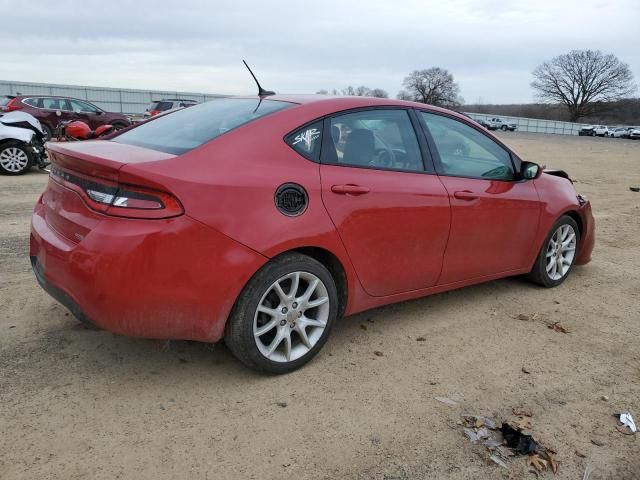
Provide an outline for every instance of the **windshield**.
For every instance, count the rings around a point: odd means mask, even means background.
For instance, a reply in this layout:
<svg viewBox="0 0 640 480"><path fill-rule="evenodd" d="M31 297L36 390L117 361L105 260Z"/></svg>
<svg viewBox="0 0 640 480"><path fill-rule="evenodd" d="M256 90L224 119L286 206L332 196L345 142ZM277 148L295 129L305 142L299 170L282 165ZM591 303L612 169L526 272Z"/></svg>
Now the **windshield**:
<svg viewBox="0 0 640 480"><path fill-rule="evenodd" d="M274 112L293 106L292 103L271 100L247 99L228 99L219 99L174 112L142 124L114 138L115 142L139 146L168 153L179 155L195 148L217 137L230 130Z"/></svg>

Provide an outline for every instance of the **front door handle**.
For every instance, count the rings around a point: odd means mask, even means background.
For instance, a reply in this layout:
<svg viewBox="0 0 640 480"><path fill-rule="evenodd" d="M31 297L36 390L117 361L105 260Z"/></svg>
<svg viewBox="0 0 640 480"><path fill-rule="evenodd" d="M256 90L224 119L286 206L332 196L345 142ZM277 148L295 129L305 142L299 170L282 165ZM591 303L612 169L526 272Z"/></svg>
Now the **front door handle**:
<svg viewBox="0 0 640 480"><path fill-rule="evenodd" d="M367 187L351 184L344 185L334 185L330 188L333 193L347 195L360 195L368 193L371 190Z"/></svg>
<svg viewBox="0 0 640 480"><path fill-rule="evenodd" d="M458 191L454 192L454 197L457 199L468 201L474 200L479 198L479 195L470 191L466 190L462 191Z"/></svg>

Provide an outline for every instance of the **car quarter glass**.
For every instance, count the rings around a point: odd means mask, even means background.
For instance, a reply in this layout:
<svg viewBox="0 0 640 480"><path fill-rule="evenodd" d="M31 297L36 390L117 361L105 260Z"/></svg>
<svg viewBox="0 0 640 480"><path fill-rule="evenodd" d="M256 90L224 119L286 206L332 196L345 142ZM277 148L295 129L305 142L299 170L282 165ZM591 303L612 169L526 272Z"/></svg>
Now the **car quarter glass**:
<svg viewBox="0 0 640 480"><path fill-rule="evenodd" d="M323 162L332 164L409 171L423 171L424 167L418 142L407 110L374 109L349 113L329 118L330 145L327 154L323 156Z"/></svg>
<svg viewBox="0 0 640 480"><path fill-rule="evenodd" d="M320 154L322 139L323 121L317 121L310 125L308 125L288 135L286 139L287 144L304 157L316 162L320 160Z"/></svg>
<svg viewBox="0 0 640 480"><path fill-rule="evenodd" d="M441 115L424 112L420 112L439 154L438 173L444 175L501 180L513 180L515 176L510 154L503 148L487 136L461 121Z"/></svg>

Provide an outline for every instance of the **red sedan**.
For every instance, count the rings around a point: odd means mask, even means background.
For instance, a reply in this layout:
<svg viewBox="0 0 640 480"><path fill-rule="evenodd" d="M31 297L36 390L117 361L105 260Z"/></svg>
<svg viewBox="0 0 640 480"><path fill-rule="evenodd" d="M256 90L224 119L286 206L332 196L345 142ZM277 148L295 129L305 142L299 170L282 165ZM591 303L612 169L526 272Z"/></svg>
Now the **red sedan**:
<svg viewBox="0 0 640 480"><path fill-rule="evenodd" d="M368 98L275 95L265 98L224 98L148 121L108 140L48 144L52 167L48 186L36 205L32 221L30 256L39 284L80 319L119 334L160 339L185 339L209 342L223 340L244 364L263 371L283 373L302 366L320 350L338 318L375 307L508 276L525 275L544 287L555 287L565 280L574 266L589 262L594 244L594 223L589 202L577 193L564 171L547 171L521 158L478 124L454 112L410 102Z"/></svg>

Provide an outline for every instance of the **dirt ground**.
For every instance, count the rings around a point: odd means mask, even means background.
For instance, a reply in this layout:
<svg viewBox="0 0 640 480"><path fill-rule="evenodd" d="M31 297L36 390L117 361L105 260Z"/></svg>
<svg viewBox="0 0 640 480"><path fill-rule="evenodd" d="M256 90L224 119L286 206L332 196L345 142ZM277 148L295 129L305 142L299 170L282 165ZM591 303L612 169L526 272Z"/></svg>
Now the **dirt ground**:
<svg viewBox="0 0 640 480"><path fill-rule="evenodd" d="M626 437L616 430L614 412L629 408L640 421L640 194L628 189L640 185L640 142L516 133L501 136L525 158L568 171L576 180L577 190L591 199L597 223L597 242L592 263L576 269L564 284L553 290L542 289L515 277L366 312L340 321L323 351L311 364L296 373L277 377L254 374L235 360L224 346L132 339L84 328L36 284L28 259L29 218L33 204L47 181L46 175L35 170L22 177L0 177L0 478L5 479L245 479L426 479L535 478L522 456L511 460L508 470L489 461L485 448L468 442L457 422L464 411L510 419L513 407L531 407L534 435L557 452L558 474L544 473L547 478L581 479L588 464L596 469L591 479L640 479L640 434ZM546 324L559 321L570 329L568 335L548 328ZM457 405L443 404L433 397L456 399Z"/></svg>

